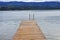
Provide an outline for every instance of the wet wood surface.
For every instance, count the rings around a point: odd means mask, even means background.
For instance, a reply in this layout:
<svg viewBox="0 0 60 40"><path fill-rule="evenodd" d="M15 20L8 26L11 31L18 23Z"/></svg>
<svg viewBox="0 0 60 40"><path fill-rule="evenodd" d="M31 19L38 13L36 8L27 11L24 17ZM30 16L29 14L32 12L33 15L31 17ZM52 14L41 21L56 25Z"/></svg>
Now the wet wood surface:
<svg viewBox="0 0 60 40"><path fill-rule="evenodd" d="M13 40L46 40L46 39L40 28L38 26L36 22L34 21L22 21L19 28L18 29L16 33L13 38Z"/></svg>

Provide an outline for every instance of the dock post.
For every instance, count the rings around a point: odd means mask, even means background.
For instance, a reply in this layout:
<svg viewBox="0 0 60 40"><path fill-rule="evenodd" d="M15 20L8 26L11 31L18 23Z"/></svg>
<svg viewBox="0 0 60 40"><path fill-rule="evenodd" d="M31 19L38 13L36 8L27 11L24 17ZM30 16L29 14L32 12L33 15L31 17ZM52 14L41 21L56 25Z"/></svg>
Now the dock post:
<svg viewBox="0 0 60 40"><path fill-rule="evenodd" d="M35 20L35 17L34 19L35 15L33 13L33 20Z"/></svg>
<svg viewBox="0 0 60 40"><path fill-rule="evenodd" d="M29 15L29 21L30 19L30 13Z"/></svg>

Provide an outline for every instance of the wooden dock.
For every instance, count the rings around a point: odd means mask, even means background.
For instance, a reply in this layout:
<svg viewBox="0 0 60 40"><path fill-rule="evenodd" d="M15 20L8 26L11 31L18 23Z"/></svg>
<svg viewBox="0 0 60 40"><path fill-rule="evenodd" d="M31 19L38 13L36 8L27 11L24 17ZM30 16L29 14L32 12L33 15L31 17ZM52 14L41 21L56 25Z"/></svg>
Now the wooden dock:
<svg viewBox="0 0 60 40"><path fill-rule="evenodd" d="M18 29L12 40L46 40L46 39L40 28L38 26L36 22L34 21L22 21L19 28Z"/></svg>

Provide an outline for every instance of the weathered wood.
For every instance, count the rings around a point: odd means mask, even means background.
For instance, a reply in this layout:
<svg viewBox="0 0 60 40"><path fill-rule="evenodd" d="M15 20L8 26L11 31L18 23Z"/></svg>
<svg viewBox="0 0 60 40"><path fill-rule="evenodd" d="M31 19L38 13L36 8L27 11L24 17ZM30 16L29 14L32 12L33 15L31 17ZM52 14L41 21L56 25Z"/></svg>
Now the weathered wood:
<svg viewBox="0 0 60 40"><path fill-rule="evenodd" d="M41 31L36 23L37 22L31 21L23 21L20 25L20 26L13 38L13 40L46 40L45 36L43 35L42 31Z"/></svg>

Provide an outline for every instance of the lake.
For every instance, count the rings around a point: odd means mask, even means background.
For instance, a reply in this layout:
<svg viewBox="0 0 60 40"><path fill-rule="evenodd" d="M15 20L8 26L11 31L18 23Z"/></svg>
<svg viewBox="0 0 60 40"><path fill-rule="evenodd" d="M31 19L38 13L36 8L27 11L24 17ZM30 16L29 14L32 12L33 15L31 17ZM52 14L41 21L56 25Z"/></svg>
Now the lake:
<svg viewBox="0 0 60 40"><path fill-rule="evenodd" d="M25 20L29 20L29 13L30 15L31 21L33 18L33 13L35 15L34 19L35 17L35 20L40 28L44 34L46 36L47 40L60 40L60 10L22 10L18 11L17 10L13 11L0 11L0 40L12 40L13 37L19 27L19 26L21 22L21 21Z"/></svg>

